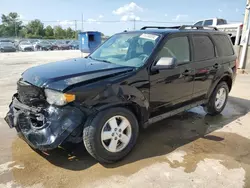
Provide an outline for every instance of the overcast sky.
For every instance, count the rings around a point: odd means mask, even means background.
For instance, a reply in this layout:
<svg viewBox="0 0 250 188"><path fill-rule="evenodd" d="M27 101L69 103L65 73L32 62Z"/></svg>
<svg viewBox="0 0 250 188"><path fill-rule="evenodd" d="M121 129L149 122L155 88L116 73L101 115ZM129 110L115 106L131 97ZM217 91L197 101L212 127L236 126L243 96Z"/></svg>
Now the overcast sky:
<svg viewBox="0 0 250 188"><path fill-rule="evenodd" d="M79 20L77 23L77 29L82 29L82 25L80 22L82 18L82 13L84 16L83 30L98 30L108 35L128 29L134 29L134 24L132 20L137 20L135 24L136 30L145 25L176 25L184 23L192 23L201 19L217 17L224 18L230 21L243 21L243 17L246 1L247 0L208 0L204 1L200 0L137 0L130 1L124 0L43 0L39 1L35 0L0 0L0 14L6 14L12 11L20 14L25 24L27 20L38 19L45 22L45 25L60 25L64 27L70 27L75 28L75 24L74 20ZM153 22L140 22L142 21L155 21ZM105 21L116 21L110 23ZM168 23L159 23L161 22L170 22Z"/></svg>

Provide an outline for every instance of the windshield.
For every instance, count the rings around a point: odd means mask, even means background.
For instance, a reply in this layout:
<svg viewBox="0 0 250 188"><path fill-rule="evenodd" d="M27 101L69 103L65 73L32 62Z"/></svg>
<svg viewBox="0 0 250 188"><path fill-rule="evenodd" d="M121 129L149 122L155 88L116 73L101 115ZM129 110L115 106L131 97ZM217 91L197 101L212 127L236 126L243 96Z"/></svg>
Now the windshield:
<svg viewBox="0 0 250 188"><path fill-rule="evenodd" d="M104 61L116 64L119 64L124 66L139 67L143 66L146 61L153 51L158 42L160 38L160 36L155 34L137 33L121 33L123 34L118 34L113 36L91 54L90 57L91 58L98 61Z"/></svg>
<svg viewBox="0 0 250 188"><path fill-rule="evenodd" d="M0 42L0 45L3 46L12 46L14 45L10 42Z"/></svg>
<svg viewBox="0 0 250 188"><path fill-rule="evenodd" d="M62 41L58 41L55 43L60 44L66 44Z"/></svg>
<svg viewBox="0 0 250 188"><path fill-rule="evenodd" d="M0 42L8 42L12 43L12 41L7 39L2 39L4 40L0 40Z"/></svg>
<svg viewBox="0 0 250 188"><path fill-rule="evenodd" d="M40 41L40 44L49 45L50 43L46 41L42 41L41 43Z"/></svg>
<svg viewBox="0 0 250 188"><path fill-rule="evenodd" d="M79 42L77 41L73 41L69 42L69 44L79 44Z"/></svg>
<svg viewBox="0 0 250 188"><path fill-rule="evenodd" d="M29 42L22 42L19 44L24 45L31 45L31 43Z"/></svg>

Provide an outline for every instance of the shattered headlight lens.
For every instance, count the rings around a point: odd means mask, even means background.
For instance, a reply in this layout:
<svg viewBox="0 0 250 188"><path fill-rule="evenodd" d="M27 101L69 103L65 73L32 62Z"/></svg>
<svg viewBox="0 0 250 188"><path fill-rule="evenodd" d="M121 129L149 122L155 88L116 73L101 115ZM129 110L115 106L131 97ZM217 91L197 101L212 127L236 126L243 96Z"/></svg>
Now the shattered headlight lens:
<svg viewBox="0 0 250 188"><path fill-rule="evenodd" d="M47 102L52 105L55 105L62 106L66 104L75 100L75 96L76 95L72 94L63 93L49 89L45 89L45 93Z"/></svg>

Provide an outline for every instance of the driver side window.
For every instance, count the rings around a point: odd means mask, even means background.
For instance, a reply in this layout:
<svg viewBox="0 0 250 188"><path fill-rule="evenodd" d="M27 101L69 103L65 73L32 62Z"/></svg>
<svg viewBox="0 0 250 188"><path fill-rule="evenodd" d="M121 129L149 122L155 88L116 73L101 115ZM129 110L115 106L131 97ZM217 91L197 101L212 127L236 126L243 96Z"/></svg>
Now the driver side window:
<svg viewBox="0 0 250 188"><path fill-rule="evenodd" d="M190 54L189 41L187 36L182 36L184 37L178 37L172 38L168 40L160 51L158 55L158 58L165 57L172 57L176 59L177 61L177 63L189 62L190 60Z"/></svg>

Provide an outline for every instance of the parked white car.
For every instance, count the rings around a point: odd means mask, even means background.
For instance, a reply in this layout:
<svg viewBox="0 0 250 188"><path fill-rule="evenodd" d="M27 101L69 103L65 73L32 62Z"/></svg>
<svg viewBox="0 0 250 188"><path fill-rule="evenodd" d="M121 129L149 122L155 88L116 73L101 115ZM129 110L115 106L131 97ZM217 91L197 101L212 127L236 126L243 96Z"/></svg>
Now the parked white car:
<svg viewBox="0 0 250 188"><path fill-rule="evenodd" d="M215 27L219 25L223 25L227 24L227 21L225 19L215 18L211 18L213 19L208 19L199 21L194 24L196 26L213 26Z"/></svg>
<svg viewBox="0 0 250 188"><path fill-rule="evenodd" d="M20 51L34 51L34 47L33 47L32 43L31 43L27 41L22 41L24 42L20 42L19 47L18 47Z"/></svg>
<svg viewBox="0 0 250 188"><path fill-rule="evenodd" d="M228 36L229 34L233 43L234 44L238 45L239 44L242 33L243 24L241 23L228 23L227 20L220 18L212 18L210 19L200 20L193 25L198 26L210 26L215 27L219 30L228 33Z"/></svg>

